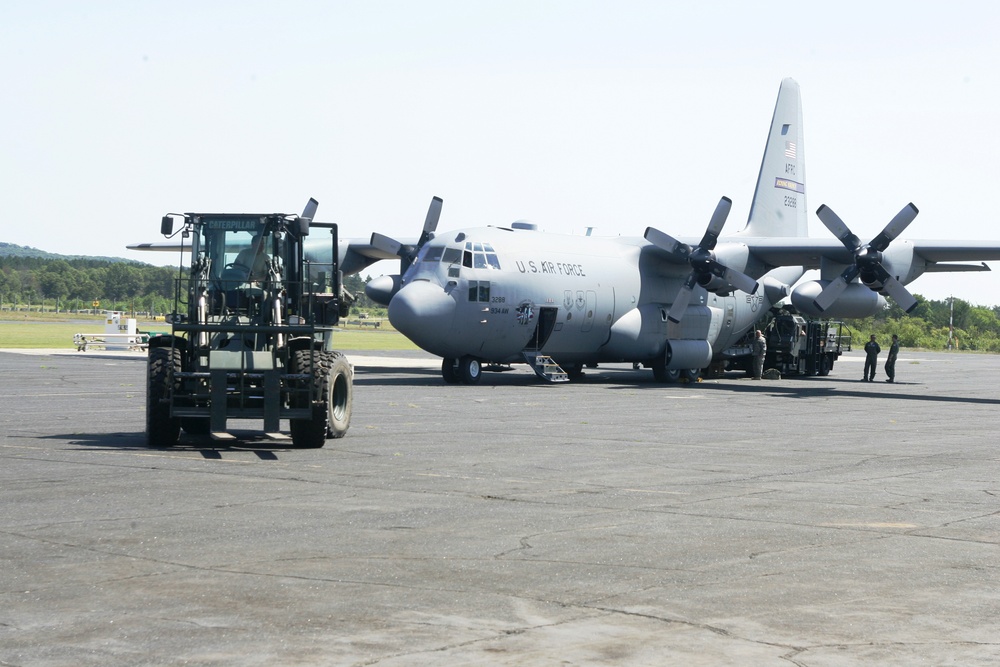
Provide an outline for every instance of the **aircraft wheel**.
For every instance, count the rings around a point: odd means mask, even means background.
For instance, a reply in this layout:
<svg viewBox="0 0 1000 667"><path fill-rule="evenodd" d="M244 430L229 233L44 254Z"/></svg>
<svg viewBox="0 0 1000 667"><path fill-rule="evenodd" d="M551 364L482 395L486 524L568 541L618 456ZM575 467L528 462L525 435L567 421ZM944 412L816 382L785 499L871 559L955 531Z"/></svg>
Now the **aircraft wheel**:
<svg viewBox="0 0 1000 667"><path fill-rule="evenodd" d="M681 377L685 380L690 383L696 383L701 373L701 369L683 369L680 373Z"/></svg>
<svg viewBox="0 0 1000 667"><path fill-rule="evenodd" d="M482 370L480 360L474 357L467 355L460 359L458 365L458 374L463 384L470 385L475 385L480 382Z"/></svg>
<svg viewBox="0 0 1000 667"><path fill-rule="evenodd" d="M152 447L169 447L177 444L180 432L180 418L170 416L170 404L164 400L169 397L171 388L174 382L174 373L181 370L181 350L168 347L159 347L149 349L146 409L146 432L148 445Z"/></svg>
<svg viewBox="0 0 1000 667"><path fill-rule="evenodd" d="M663 365L658 364L653 366L653 373L655 381L662 383L676 383L680 378L682 372L678 369L668 369Z"/></svg>
<svg viewBox="0 0 1000 667"><path fill-rule="evenodd" d="M457 384L460 380L456 367L457 363L456 359L450 358L443 358L441 369L443 380L448 384Z"/></svg>
<svg viewBox="0 0 1000 667"><path fill-rule="evenodd" d="M666 359L662 357L651 362L650 366L652 370L655 381L661 383L674 383L679 380L681 372L679 369L667 369L666 364Z"/></svg>

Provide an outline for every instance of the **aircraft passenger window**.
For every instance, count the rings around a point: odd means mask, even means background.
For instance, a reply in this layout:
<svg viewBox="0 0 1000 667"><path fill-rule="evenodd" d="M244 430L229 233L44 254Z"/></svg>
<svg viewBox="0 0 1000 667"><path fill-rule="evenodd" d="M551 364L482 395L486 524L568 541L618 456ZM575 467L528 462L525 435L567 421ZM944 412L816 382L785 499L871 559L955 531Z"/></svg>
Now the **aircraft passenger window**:
<svg viewBox="0 0 1000 667"><path fill-rule="evenodd" d="M451 264L460 263L462 256L462 251L457 248L449 248L445 248L442 260L444 263Z"/></svg>

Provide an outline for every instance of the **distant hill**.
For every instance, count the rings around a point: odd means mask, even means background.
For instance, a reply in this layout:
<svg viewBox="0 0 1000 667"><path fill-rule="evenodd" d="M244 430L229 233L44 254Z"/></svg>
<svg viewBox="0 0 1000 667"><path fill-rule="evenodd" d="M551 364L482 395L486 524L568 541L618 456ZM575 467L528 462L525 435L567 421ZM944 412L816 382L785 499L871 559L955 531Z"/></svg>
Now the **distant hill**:
<svg viewBox="0 0 1000 667"><path fill-rule="evenodd" d="M61 259L64 260L72 260L76 259L102 261L112 263L116 263L123 262L133 264L144 264L133 260L119 257L76 255L64 255L52 253L28 246L22 246L10 243L0 242L0 257L13 257L36 258L51 260Z"/></svg>

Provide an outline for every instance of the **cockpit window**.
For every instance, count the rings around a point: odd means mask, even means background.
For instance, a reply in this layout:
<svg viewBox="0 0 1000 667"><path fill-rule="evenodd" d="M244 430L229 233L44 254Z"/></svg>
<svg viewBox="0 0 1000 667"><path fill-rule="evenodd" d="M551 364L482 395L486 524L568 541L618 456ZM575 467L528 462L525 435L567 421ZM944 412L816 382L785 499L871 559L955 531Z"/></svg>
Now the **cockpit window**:
<svg viewBox="0 0 1000 667"><path fill-rule="evenodd" d="M497 256L491 244L487 243L477 243L467 242L465 245L465 257L462 265L471 268L500 270L500 264Z"/></svg>
<svg viewBox="0 0 1000 667"><path fill-rule="evenodd" d="M443 252L444 252L444 246L430 246L424 259L426 261L434 262L440 260Z"/></svg>
<svg viewBox="0 0 1000 667"><path fill-rule="evenodd" d="M456 263L461 260L461 250L457 248L449 247L438 245L426 245L421 250L418 256L418 261L423 262L437 262L442 261L449 264Z"/></svg>

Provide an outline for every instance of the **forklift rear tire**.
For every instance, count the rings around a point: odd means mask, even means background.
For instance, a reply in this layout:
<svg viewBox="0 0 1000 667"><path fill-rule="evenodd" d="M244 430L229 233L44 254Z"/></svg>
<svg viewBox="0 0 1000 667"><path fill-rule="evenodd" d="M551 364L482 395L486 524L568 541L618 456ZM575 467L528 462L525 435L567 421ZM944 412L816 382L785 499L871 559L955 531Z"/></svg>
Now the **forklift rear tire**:
<svg viewBox="0 0 1000 667"><path fill-rule="evenodd" d="M181 371L181 350L169 347L149 348L146 408L146 428L147 442L150 447L169 447L177 444L180 432L180 418L170 416L170 405L168 400L174 380L174 373Z"/></svg>

